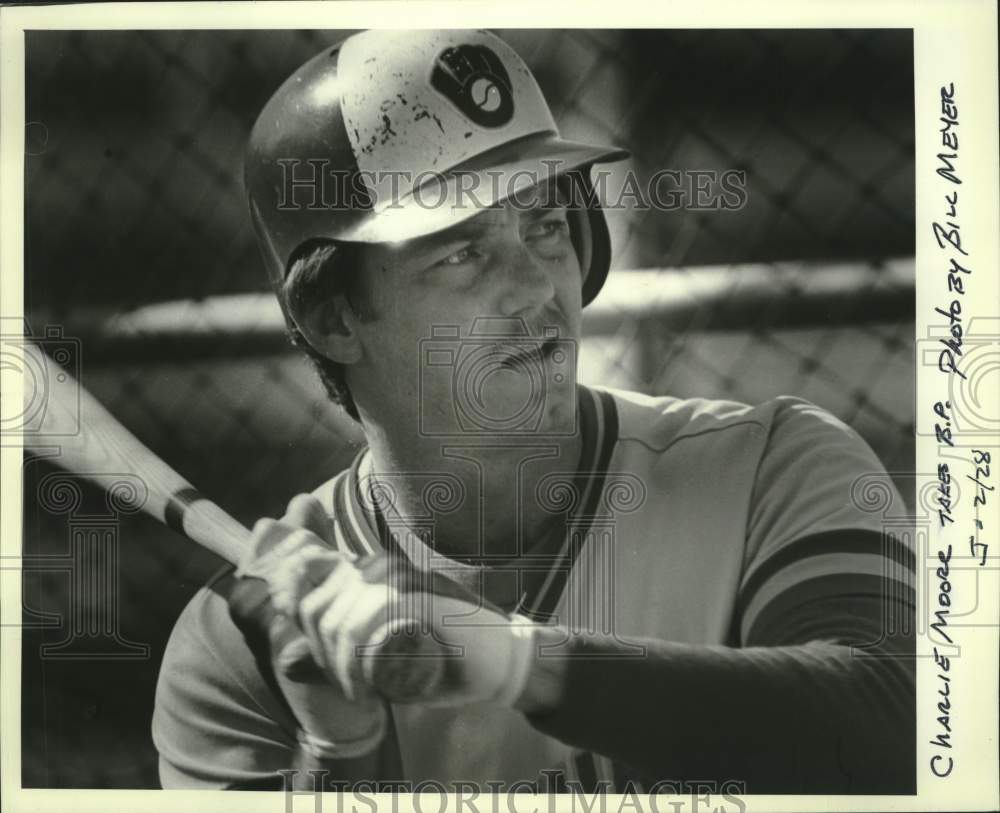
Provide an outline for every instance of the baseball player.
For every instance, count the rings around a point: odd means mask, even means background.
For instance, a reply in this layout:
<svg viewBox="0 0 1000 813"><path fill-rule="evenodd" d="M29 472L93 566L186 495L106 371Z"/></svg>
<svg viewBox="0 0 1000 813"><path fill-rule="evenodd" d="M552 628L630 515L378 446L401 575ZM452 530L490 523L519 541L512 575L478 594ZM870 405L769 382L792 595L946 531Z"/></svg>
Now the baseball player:
<svg viewBox="0 0 1000 813"><path fill-rule="evenodd" d="M247 558L198 593L177 623L161 669L152 728L164 787L279 788L316 767L329 788L354 781L472 783L487 790L658 790L667 781L736 781L749 792L914 792L913 553L851 494L864 474L892 486L870 448L846 425L809 403L785 396L754 407L728 402L653 397L576 384L575 357L583 307L597 296L611 264L608 231L589 178L592 166L625 157L623 150L563 140L532 74L508 44L484 31L364 31L315 56L285 82L262 111L250 139L245 171L251 215L294 342L313 358L331 397L361 424L367 441L349 468L291 502L283 518L258 522Z"/></svg>

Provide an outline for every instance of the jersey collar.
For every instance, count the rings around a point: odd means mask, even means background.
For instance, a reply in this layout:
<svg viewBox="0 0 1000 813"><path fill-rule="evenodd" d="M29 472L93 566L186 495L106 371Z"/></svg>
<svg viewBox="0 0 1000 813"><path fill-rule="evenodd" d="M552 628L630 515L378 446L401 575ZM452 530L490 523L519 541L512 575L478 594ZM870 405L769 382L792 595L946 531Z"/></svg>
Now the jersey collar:
<svg viewBox="0 0 1000 813"><path fill-rule="evenodd" d="M606 481L607 471L618 437L618 413L613 397L607 392L578 385L577 392L582 444L582 453L573 486L577 498L566 516L566 531L559 545L544 558L551 563L529 587L529 596L522 606L529 616L549 616L562 592L566 577L584 545L591 518L595 515ZM355 458L351 466L336 478L333 489L333 507L338 548L363 557L384 550L399 550L378 507L377 495L372 494L371 459L369 450L366 446ZM407 552L408 557L414 560L414 552Z"/></svg>

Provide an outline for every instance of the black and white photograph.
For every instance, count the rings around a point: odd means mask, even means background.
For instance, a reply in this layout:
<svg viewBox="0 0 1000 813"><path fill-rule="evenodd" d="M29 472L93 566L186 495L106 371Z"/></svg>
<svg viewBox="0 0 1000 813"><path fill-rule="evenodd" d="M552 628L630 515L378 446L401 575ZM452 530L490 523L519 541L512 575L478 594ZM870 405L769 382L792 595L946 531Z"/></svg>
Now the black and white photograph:
<svg viewBox="0 0 1000 813"><path fill-rule="evenodd" d="M204 791L193 807L280 810L338 804L373 811L405 795L412 809L525 809L647 810L754 810L763 796L796 809L907 809L990 809L996 801L997 501L990 463L999 446L997 290L996 166L973 163L996 145L996 40L985 86L929 71L934 25L831 12L804 24L751 23L745 13L673 25L664 11L643 26L559 10L511 27L446 4L369 3L342 14L269 4L270 19L232 3L159 4L81 4L79 24L3 11L4 71L16 61L20 80L3 85L3 521L4 787L22 791L150 791L140 809L181 804L168 791ZM956 3L962 37L996 8Z"/></svg>

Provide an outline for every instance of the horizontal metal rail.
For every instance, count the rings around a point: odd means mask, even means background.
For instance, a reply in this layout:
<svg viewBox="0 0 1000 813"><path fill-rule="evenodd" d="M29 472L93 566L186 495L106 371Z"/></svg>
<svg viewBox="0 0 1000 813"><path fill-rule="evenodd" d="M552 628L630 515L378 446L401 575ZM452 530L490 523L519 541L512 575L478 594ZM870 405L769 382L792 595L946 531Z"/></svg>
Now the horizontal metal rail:
<svg viewBox="0 0 1000 813"><path fill-rule="evenodd" d="M913 320L915 296L913 257L873 263L852 262L817 264L794 262L612 272L599 298L584 311L584 336L613 335L630 326L670 333L777 330L815 326L849 326L875 322L903 322ZM78 308L64 314L40 309L28 314L33 334L41 336L46 326L61 325L64 336L80 339L83 357L92 362L158 361L281 354L290 350L283 317L272 293L248 293L150 304L126 311Z"/></svg>

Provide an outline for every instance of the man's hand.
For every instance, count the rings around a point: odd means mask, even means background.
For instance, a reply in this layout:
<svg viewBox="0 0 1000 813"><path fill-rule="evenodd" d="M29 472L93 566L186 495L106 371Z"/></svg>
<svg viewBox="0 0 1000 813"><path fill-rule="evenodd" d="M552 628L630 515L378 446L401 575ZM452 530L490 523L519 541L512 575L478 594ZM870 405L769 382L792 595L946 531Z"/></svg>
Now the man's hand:
<svg viewBox="0 0 1000 813"><path fill-rule="evenodd" d="M377 555L360 560L333 551L319 540L329 522L318 501L304 494L291 502L288 516L280 522L263 521L255 528L256 548L241 564L240 575L264 580L275 613L306 636L275 656L276 670L291 675L306 661L304 647L329 681L339 687L343 697L370 702L376 685L391 702L449 706L483 703L523 707L522 699L535 659L537 625L519 616L512 619L439 574L418 571L403 555Z"/></svg>
<svg viewBox="0 0 1000 813"><path fill-rule="evenodd" d="M485 703L513 706L522 694L533 663L536 626L526 618L509 618L441 575L419 571L402 556L377 555L331 572L322 584L303 595L299 604L299 617L314 656L325 671L339 682L347 695L356 692L358 686L377 687L393 702L445 706Z"/></svg>
<svg viewBox="0 0 1000 813"><path fill-rule="evenodd" d="M284 517L277 521L268 519L256 523L249 550L236 573L240 577L229 599L231 616L257 655L266 663L269 659L274 676L300 727L301 745L315 760L353 758L373 751L381 740L386 729L387 715L384 701L364 685L345 696L341 682L329 680L313 661L308 643L298 623L298 605L300 598L335 573L355 570L349 559L332 549L332 526L320 503L309 495L300 495L292 500Z"/></svg>

